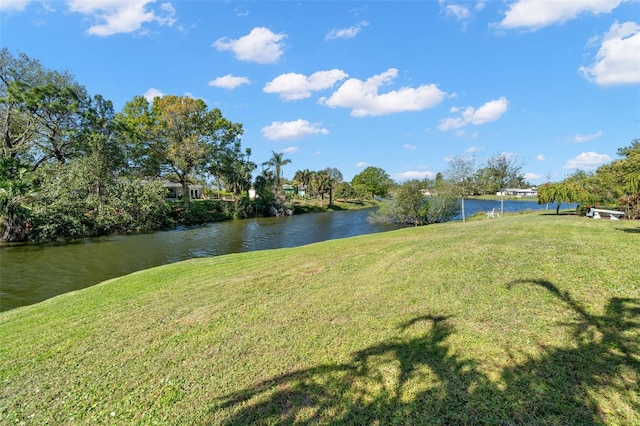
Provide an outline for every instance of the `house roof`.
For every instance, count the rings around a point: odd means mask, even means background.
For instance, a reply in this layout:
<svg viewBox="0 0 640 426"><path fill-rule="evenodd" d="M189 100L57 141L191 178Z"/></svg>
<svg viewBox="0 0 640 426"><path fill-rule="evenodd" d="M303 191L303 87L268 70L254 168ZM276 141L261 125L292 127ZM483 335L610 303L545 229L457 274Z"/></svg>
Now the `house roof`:
<svg viewBox="0 0 640 426"><path fill-rule="evenodd" d="M167 180L163 180L164 181L161 181L162 185L167 188L182 188L182 184L177 182L172 182ZM200 188L204 188L204 185L200 184L193 184L189 183L189 188L193 188L195 189Z"/></svg>

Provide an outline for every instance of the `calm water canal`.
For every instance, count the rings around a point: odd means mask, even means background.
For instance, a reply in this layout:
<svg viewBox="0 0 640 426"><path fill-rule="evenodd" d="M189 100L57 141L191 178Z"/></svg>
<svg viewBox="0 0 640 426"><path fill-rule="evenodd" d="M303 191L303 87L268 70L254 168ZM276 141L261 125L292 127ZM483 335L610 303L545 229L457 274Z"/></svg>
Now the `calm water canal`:
<svg viewBox="0 0 640 426"><path fill-rule="evenodd" d="M267 249L299 246L321 241L391 230L399 227L370 224L367 220L370 209L363 210L317 213L275 218L261 218L221 222L199 227L178 229L145 234L115 236L79 240L73 243L4 247L0 247L0 311L35 303L60 294L90 286L105 280L143 269L193 258Z"/></svg>
<svg viewBox="0 0 640 426"><path fill-rule="evenodd" d="M215 223L200 227L179 229L146 234L117 236L89 239L63 244L0 247L0 312L35 303L63 293L84 288L108 279L124 275L135 271L192 258L268 249L300 246L321 241L392 230L400 227L371 224L366 219L371 210L363 210L308 214L287 217L250 219ZM500 208L500 201L466 200L465 205L466 214L470 216L479 210L486 211ZM504 210L509 212L545 208L532 201L504 201Z"/></svg>

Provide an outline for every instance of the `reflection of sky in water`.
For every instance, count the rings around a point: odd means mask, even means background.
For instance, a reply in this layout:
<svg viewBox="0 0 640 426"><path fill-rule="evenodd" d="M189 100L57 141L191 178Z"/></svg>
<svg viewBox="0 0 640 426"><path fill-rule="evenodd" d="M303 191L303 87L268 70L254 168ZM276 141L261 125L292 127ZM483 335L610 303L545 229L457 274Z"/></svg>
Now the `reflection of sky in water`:
<svg viewBox="0 0 640 426"><path fill-rule="evenodd" d="M527 210L545 210L548 206L545 204L539 205L536 198L534 196L532 200L503 200L502 208L505 213L519 212ZM495 208L499 212L501 208L501 200L483 200L465 199L465 216L471 216L481 211L485 212L490 211ZM575 210L577 204L570 204L562 203L561 209ZM557 204L549 204L549 210L553 210L555 211ZM453 219L461 219L461 215L460 215Z"/></svg>

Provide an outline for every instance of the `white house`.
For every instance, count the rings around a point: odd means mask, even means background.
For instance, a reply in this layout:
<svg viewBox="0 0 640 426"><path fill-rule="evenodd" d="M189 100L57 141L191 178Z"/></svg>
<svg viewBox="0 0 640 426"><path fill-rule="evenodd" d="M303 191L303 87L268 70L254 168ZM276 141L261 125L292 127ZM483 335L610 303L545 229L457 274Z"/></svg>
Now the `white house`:
<svg viewBox="0 0 640 426"><path fill-rule="evenodd" d="M533 187L528 189L516 188L507 188L501 191L496 193L496 195L503 196L507 195L511 196L524 197L537 197L537 188Z"/></svg>
<svg viewBox="0 0 640 426"><path fill-rule="evenodd" d="M179 199L183 197L183 191L182 184L165 180L161 183L169 192L167 199ZM190 199L202 199L204 195L204 185L198 184L189 184L189 193Z"/></svg>

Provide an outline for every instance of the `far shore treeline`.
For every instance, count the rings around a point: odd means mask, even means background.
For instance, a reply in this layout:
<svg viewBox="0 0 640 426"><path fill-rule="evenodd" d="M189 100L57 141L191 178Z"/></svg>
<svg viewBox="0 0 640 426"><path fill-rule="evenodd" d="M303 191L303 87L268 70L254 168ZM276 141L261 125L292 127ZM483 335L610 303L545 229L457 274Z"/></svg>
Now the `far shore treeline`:
<svg viewBox="0 0 640 426"><path fill-rule="evenodd" d="M252 149L242 146L243 125L228 120L218 108L210 109L203 100L182 96L158 96L150 102L144 96L135 96L117 113L110 101L99 94L91 95L70 72L47 69L37 60L5 48L0 51L0 131L2 142L0 165L0 242L45 241L160 229L174 226L253 216L273 216L308 211L323 211L340 203L361 206L381 198L385 199L373 220L421 225L446 221L456 216L461 208L464 221L464 197L493 194L508 188L530 187L521 172L523 165L517 156L501 153L489 158L485 164L477 166L474 158L457 157L450 161L449 168L430 179L394 182L382 168L369 166L347 183L338 169L330 167L316 171L298 170L290 181L283 177L282 167L292 162L281 153L272 152L272 157L257 163L251 157ZM538 186L538 203L578 202L583 207L600 204L622 209L631 220L640 217L640 139L634 139L630 146L617 150L621 157L591 173L579 171L561 181Z"/></svg>

